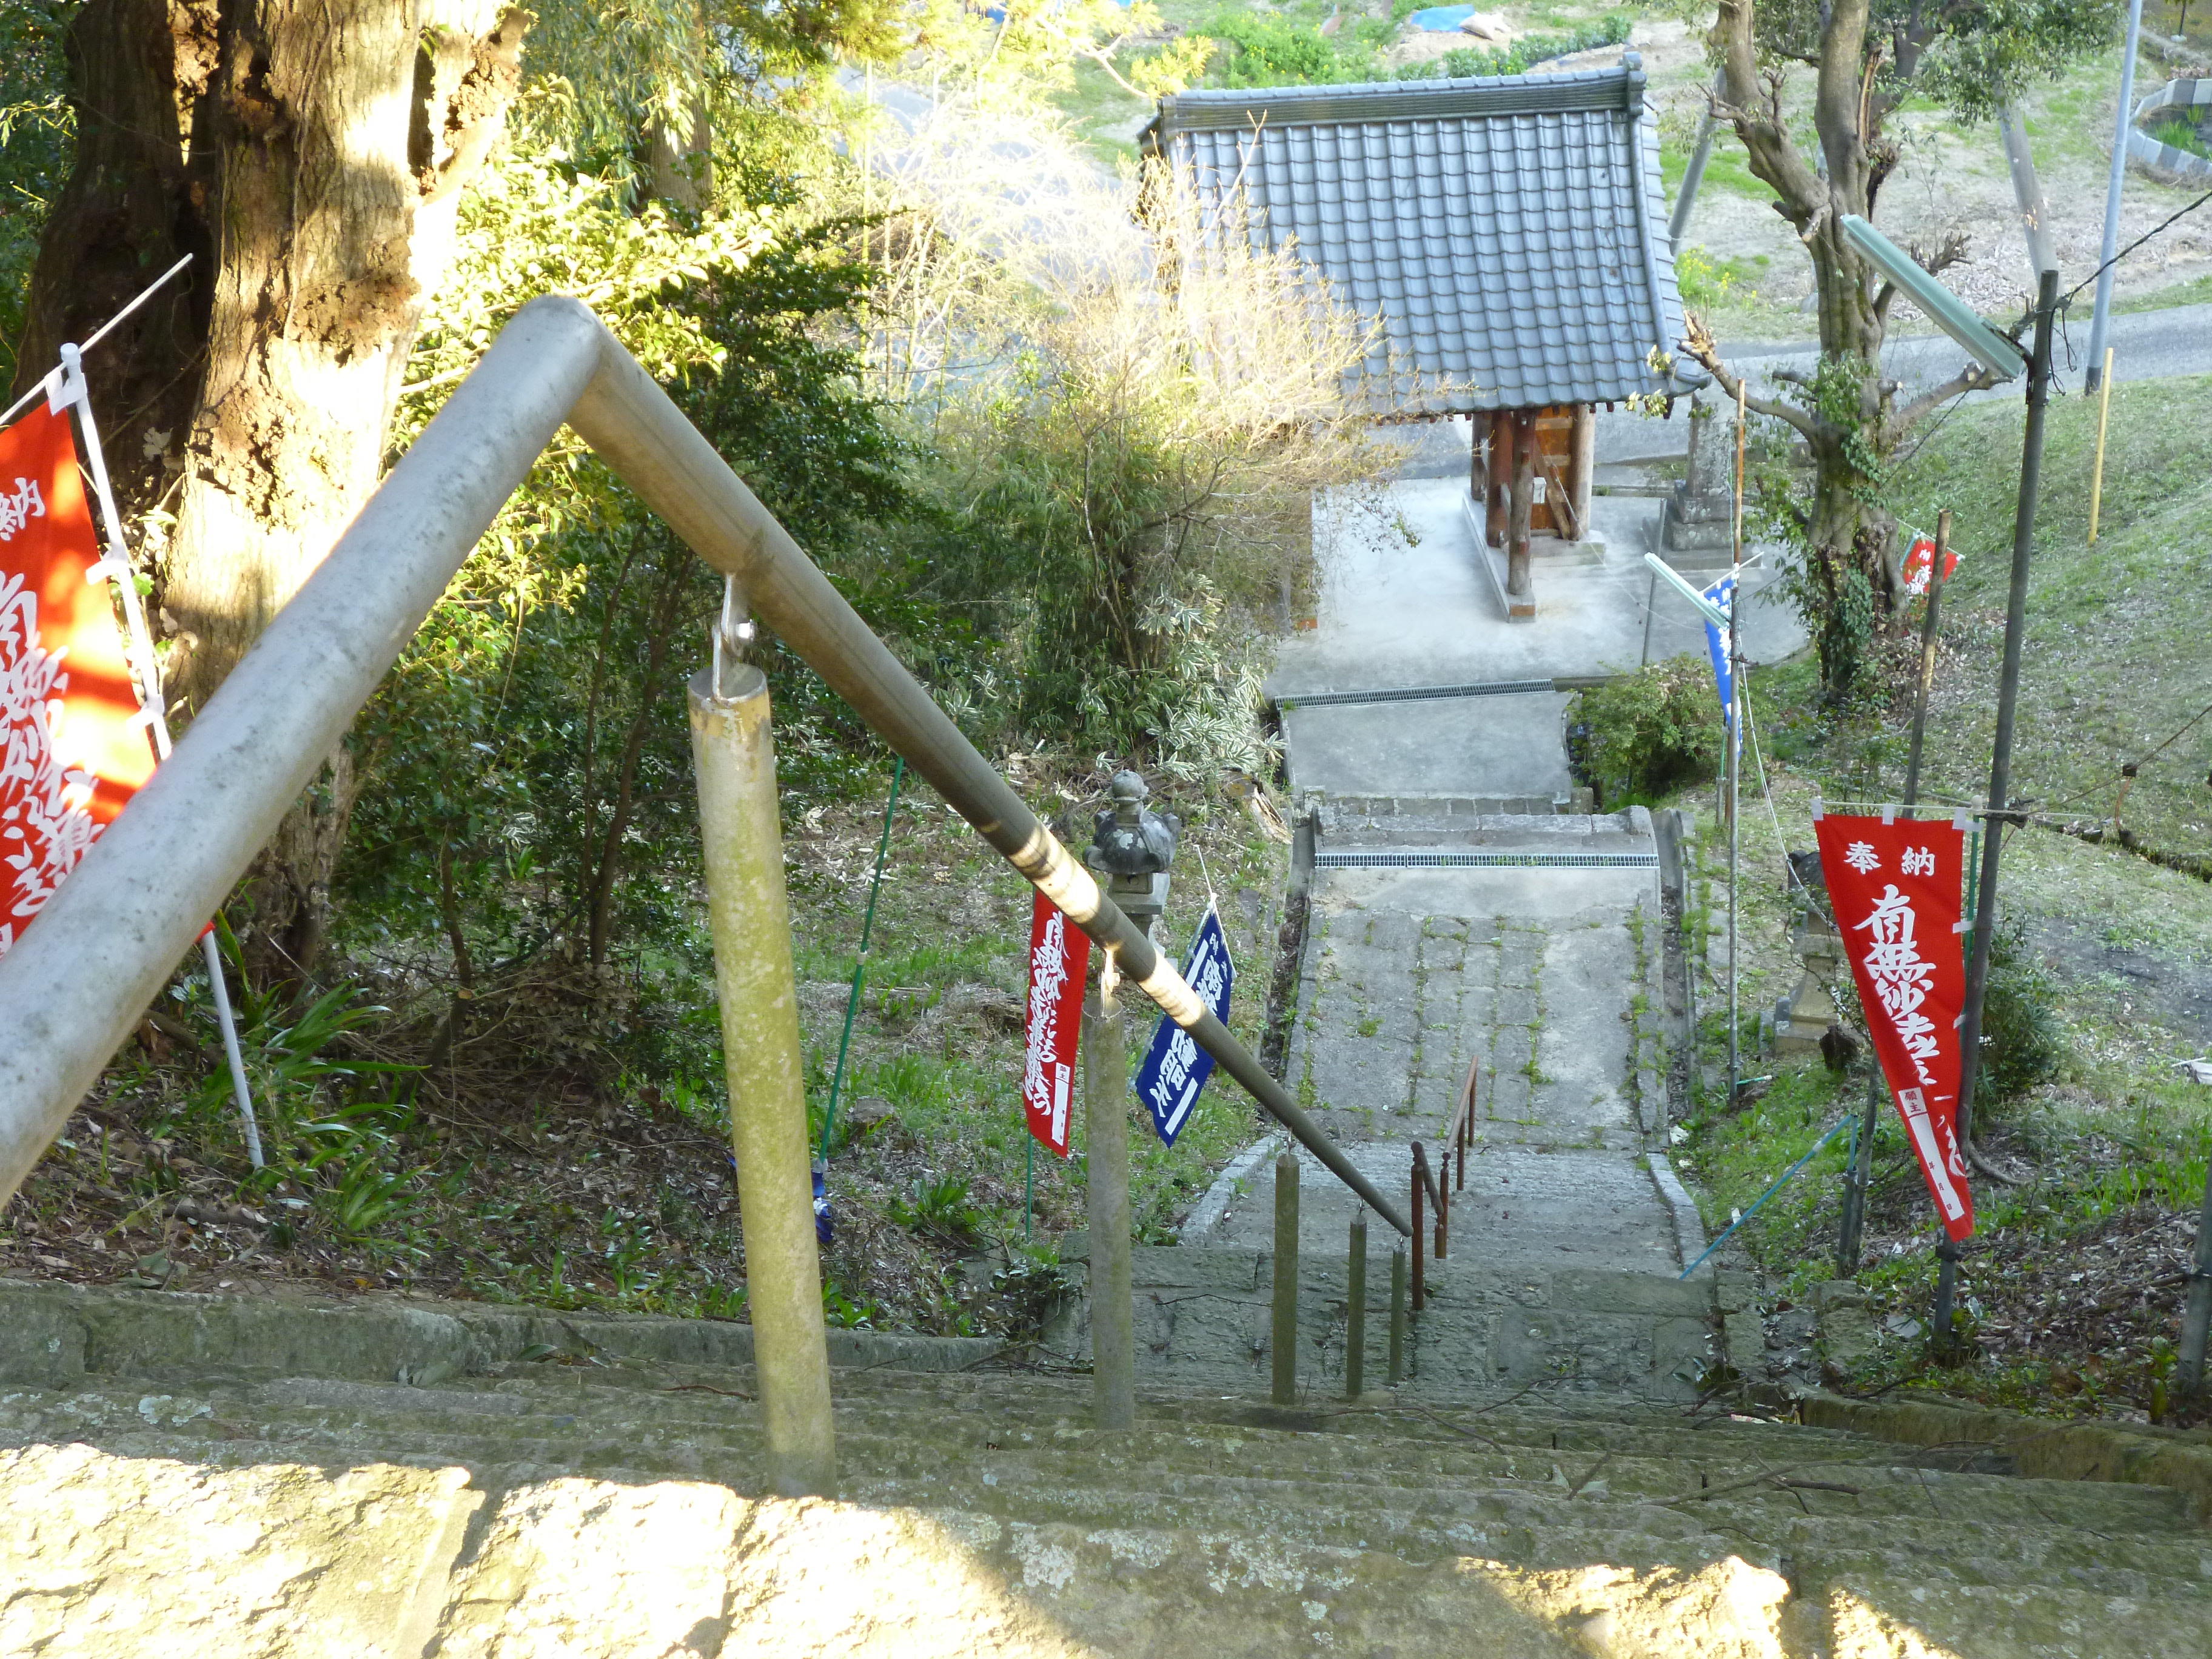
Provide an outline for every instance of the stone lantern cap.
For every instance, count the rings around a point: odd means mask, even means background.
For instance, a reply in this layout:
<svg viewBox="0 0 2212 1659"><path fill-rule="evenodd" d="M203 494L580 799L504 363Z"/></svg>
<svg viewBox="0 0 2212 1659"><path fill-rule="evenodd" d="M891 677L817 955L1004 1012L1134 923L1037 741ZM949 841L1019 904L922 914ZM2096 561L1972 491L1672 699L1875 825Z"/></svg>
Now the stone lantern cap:
<svg viewBox="0 0 2212 1659"><path fill-rule="evenodd" d="M1127 769L1115 773L1108 792L1115 805L1097 816L1093 840L1085 860L1093 869L1117 878L1144 878L1166 872L1172 861L1180 835L1180 820L1173 814L1157 814L1144 808L1149 792L1141 776Z"/></svg>

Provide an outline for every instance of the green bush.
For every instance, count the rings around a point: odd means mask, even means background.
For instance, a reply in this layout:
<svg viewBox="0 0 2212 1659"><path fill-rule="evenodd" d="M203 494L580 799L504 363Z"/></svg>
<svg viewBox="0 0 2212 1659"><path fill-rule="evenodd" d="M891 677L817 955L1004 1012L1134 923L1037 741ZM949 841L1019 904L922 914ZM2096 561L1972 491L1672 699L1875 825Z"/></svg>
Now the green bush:
<svg viewBox="0 0 2212 1659"><path fill-rule="evenodd" d="M2149 129L2149 136L2160 143L2200 157L2212 159L2212 146L2198 126L2186 115L2177 112L2157 119Z"/></svg>
<svg viewBox="0 0 2212 1659"><path fill-rule="evenodd" d="M1685 654L1651 665L1606 685L1578 693L1570 710L1570 751L1577 777L1595 788L1601 805L1609 810L1633 804L1650 804L1675 789L1715 777L1723 753L1724 728L1710 665L1704 657Z"/></svg>
<svg viewBox="0 0 2212 1659"><path fill-rule="evenodd" d="M2051 1008L2056 988L2048 972L2027 944L2023 926L2014 921L1999 924L1992 938L1990 974L1984 1002L1982 1061L1976 1088L1977 1102L1991 1104L2016 1098L2056 1075L2065 1056L2065 1031Z"/></svg>
<svg viewBox="0 0 2212 1659"><path fill-rule="evenodd" d="M1207 26L1207 33L1230 51L1219 76L1223 85L1249 88L1336 83L1358 80L1372 70L1371 55L1355 42L1348 55L1313 25L1249 12L1224 10Z"/></svg>

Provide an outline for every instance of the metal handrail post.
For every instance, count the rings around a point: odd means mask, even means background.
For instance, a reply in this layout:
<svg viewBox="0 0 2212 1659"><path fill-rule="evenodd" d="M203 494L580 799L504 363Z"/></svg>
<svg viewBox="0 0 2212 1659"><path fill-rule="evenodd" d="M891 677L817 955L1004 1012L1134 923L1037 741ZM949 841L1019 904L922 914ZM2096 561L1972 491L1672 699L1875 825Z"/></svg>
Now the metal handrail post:
<svg viewBox="0 0 2212 1659"><path fill-rule="evenodd" d="M1349 1229L1347 1265L1346 1399L1356 1402L1364 1392L1364 1374L1367 1285L1367 1220L1364 1208L1355 1214Z"/></svg>
<svg viewBox="0 0 2212 1659"><path fill-rule="evenodd" d="M811 1194L805 1085L766 678L749 664L717 686L709 670L689 683L688 702L701 818L704 874L727 1080L732 1147L747 1265L747 1291L771 1488L780 1496L835 1495L836 1466L826 1330Z"/></svg>
<svg viewBox="0 0 2212 1659"><path fill-rule="evenodd" d="M1398 1386L1403 1379L1407 1294L1407 1253L1404 1242L1394 1244L1391 1262L1391 1285L1387 1359L1387 1380L1391 1388Z"/></svg>
<svg viewBox="0 0 2212 1659"><path fill-rule="evenodd" d="M1134 1336L1129 1182L1128 1088L1122 1019L1110 982L1104 981L1088 1000L1083 1038L1087 1212L1090 1228L1089 1300L1092 1354L1094 1424L1101 1430L1126 1430L1134 1425Z"/></svg>
<svg viewBox="0 0 2212 1659"><path fill-rule="evenodd" d="M1278 1405L1295 1404L1297 1385L1297 1298L1299 1284L1300 1164L1295 1153L1286 1150L1278 1155L1274 1168L1274 1228L1271 1318L1272 1401Z"/></svg>
<svg viewBox="0 0 2212 1659"><path fill-rule="evenodd" d="M1411 1185L1411 1211L1412 1226L1409 1237L1412 1251L1410 1304L1413 1313L1421 1312L1425 1305L1423 1203L1427 1173L1424 1147L1419 1141L1413 1143L1413 1170Z"/></svg>
<svg viewBox="0 0 2212 1659"><path fill-rule="evenodd" d="M12 1194L346 728L564 420L710 566L735 579L742 599L1000 853L1116 959L1119 968L1360 1200L1403 1235L1407 1219L1228 1030L1007 785L635 360L580 301L555 295L520 311L206 706L171 757L105 833L0 965L0 1196Z"/></svg>

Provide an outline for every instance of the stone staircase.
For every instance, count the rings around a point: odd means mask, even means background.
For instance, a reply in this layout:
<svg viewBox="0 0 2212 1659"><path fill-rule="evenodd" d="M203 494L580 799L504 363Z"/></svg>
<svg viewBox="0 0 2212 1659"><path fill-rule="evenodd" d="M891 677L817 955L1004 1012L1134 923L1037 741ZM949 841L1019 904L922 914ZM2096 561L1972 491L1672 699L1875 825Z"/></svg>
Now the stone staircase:
<svg viewBox="0 0 2212 1659"><path fill-rule="evenodd" d="M1535 1381L1509 1390L1445 1384L1274 1408L1224 1379L1146 1389L1134 1432L1091 1431L1088 1379L1024 1370L987 1345L840 1334L835 1379L842 1486L837 1500L766 1498L745 1328L453 1306L302 1308L222 1297L0 1287L0 1654L131 1656L917 1655L1390 1655L2200 1656L2212 1650L2212 1543L2182 1493L2156 1486L2027 1479L1989 1435L1917 1445Z"/></svg>

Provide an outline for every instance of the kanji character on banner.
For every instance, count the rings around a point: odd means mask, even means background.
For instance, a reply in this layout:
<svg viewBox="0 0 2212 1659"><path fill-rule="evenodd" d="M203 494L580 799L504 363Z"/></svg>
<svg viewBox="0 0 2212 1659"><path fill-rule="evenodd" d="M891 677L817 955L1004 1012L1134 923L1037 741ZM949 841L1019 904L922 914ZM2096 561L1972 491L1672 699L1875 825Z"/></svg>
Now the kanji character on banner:
<svg viewBox="0 0 2212 1659"><path fill-rule="evenodd" d="M0 954L6 951L93 842L154 771L155 757L106 584L91 574L101 562L67 413L41 407L0 435Z"/></svg>
<svg viewBox="0 0 2212 1659"><path fill-rule="evenodd" d="M1965 1004L1965 969L1960 945L1965 833L1954 823L1825 815L1814 825L1828 890L1876 1055L1948 1234L1954 1242L1972 1236L1974 1218L1967 1171L1955 1134L1961 1070L1959 1023Z"/></svg>
<svg viewBox="0 0 2212 1659"><path fill-rule="evenodd" d="M1135 1091L1146 1105L1159 1139L1170 1147L1188 1121L1189 1115L1216 1062L1183 1029L1163 1014L1135 1083ZM1234 978L1233 964L1218 912L1210 903L1182 968L1185 981L1219 1019L1227 1020Z"/></svg>
<svg viewBox="0 0 2212 1659"><path fill-rule="evenodd" d="M1042 892L1035 895L1029 961L1023 1089L1027 1125L1031 1134L1060 1158L1069 1156L1069 1113L1091 940Z"/></svg>
<svg viewBox="0 0 2212 1659"><path fill-rule="evenodd" d="M1922 536L1915 539L1901 562L1900 572L1903 585L1908 593L1917 596L1928 593L1934 568L1936 545L1932 539ZM1942 579L1946 584L1950 580L1960 562L1960 555L1955 550L1947 549Z"/></svg>

